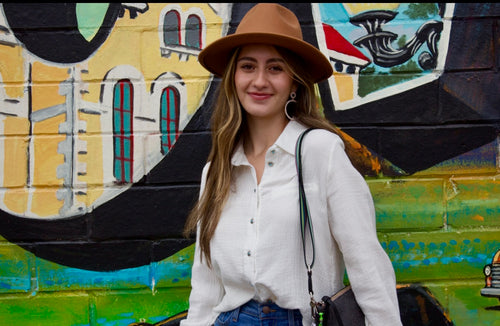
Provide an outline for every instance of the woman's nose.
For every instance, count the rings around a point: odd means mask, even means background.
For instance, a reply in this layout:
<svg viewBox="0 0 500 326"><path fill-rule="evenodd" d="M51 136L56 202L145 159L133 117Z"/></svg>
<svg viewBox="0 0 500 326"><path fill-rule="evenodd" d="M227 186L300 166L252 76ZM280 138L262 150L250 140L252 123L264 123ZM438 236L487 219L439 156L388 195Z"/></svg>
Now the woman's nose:
<svg viewBox="0 0 500 326"><path fill-rule="evenodd" d="M267 78L266 73L264 69L258 69L255 74L254 76L254 80L253 81L255 86L260 87L262 87L266 85L268 81Z"/></svg>

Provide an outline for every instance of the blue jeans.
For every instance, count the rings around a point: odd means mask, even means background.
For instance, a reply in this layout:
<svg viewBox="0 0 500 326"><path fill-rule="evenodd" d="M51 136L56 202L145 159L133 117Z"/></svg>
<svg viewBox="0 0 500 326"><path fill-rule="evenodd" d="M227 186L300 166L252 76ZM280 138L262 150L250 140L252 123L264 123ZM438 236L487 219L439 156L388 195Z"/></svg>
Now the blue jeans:
<svg viewBox="0 0 500 326"><path fill-rule="evenodd" d="M292 310L282 308L271 302L260 303L254 300L252 300L233 310L219 314L213 326L302 326L302 315L298 309Z"/></svg>

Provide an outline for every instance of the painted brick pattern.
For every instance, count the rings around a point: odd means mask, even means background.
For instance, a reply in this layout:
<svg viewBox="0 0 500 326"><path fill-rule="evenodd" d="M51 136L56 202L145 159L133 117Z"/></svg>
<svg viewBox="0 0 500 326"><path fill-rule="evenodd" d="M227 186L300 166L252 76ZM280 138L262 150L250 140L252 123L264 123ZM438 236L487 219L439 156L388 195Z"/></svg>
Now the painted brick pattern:
<svg viewBox="0 0 500 326"><path fill-rule="evenodd" d="M3 6L0 15L0 197L2 213L0 232L0 325L128 325L140 322L156 324L188 309L193 240L181 238L183 219L197 196L200 173L209 148L208 103L216 85L196 61L196 52L181 47L178 53L161 42L166 11L176 10L184 20L192 13L202 18L203 46L220 37L228 26L231 9L222 4L150 3L147 10L123 8L124 15L115 18L105 41L85 59L73 64L49 61L30 52L27 43L20 42L9 27L9 15L17 8ZM431 291L456 326L497 325L500 318L499 299L481 296L480 291L485 285L484 267L500 248L500 152L499 123L500 5L492 3L455 5L453 13L442 19L461 32L442 36L440 42L447 41L454 52L448 52L443 74L424 91L412 90L412 96L405 99L393 95L399 93L398 85L388 89L387 97L372 105L361 104L362 117L326 111L329 103L320 88L326 116L340 119L339 126L355 139L373 140L365 151L366 178L375 200L379 240L393 263L399 284L423 284ZM113 144L117 131L113 129L113 85L123 77L133 81L135 102L133 168L134 185L124 197L113 173ZM159 131L159 90L173 85L179 90L181 107L180 132ZM412 79L423 73L418 66L409 64L385 74L360 76L360 97L366 96L378 86ZM44 26L36 25L16 31L48 33L55 38L71 33L50 19ZM160 135L171 137L177 141L167 154L169 165L160 165ZM42 4L32 4L19 22L25 23L42 12ZM310 14L303 10L304 30L314 31ZM423 22L416 19L394 23L406 27ZM49 227L50 219L67 217L55 227ZM447 138L436 137L436 132L452 129ZM396 165L405 161L411 173L406 173ZM369 115L378 110L386 110L383 116ZM87 209L98 203L107 209ZM457 146L457 154L451 155L450 145ZM416 135L422 138L412 143L407 141ZM334 26L339 29L350 22L345 21ZM100 198L107 198L106 205L99 203ZM299 8L305 4L287 4Z"/></svg>

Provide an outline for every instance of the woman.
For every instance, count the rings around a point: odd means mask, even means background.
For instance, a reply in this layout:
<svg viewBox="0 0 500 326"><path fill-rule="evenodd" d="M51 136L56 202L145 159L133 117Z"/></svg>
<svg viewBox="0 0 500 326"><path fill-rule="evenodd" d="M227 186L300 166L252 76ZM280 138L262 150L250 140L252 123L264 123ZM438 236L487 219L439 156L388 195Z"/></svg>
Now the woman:
<svg viewBox="0 0 500 326"><path fill-rule="evenodd" d="M217 101L212 115L212 149L202 175L200 198L187 220L186 236L196 231L196 246L192 274L192 289L187 319L180 325L311 325L312 321L300 232L297 178L294 157L295 144L300 133L309 127L315 127L304 140L303 149L304 182L310 209L316 243L316 260L313 279L315 292L320 296L331 294L342 288L345 267L357 299L371 326L400 325L394 270L389 259L377 239L373 202L365 180L351 164L336 129L319 113L314 84L331 77L332 65L319 50L303 40L299 21L291 11L277 4L261 3L251 9L241 21L235 33L213 42L200 53L199 61L206 69L222 78Z"/></svg>

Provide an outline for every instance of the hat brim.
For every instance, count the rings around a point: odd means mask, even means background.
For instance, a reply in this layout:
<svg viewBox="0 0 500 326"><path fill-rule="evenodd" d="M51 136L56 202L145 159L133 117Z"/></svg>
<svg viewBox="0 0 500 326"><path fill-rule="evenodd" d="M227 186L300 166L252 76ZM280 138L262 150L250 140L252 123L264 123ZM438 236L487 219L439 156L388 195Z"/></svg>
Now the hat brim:
<svg viewBox="0 0 500 326"><path fill-rule="evenodd" d="M200 63L204 68L218 76L222 76L229 60L233 50L238 47L247 44L259 43L279 46L287 49L293 52L304 60L304 65L307 65L312 78L314 82L319 82L329 78L333 72L331 64L324 54L315 47L308 43L298 39L277 34L267 33L243 33L239 34L234 34L226 36L213 42L203 49L199 54L198 59Z"/></svg>

